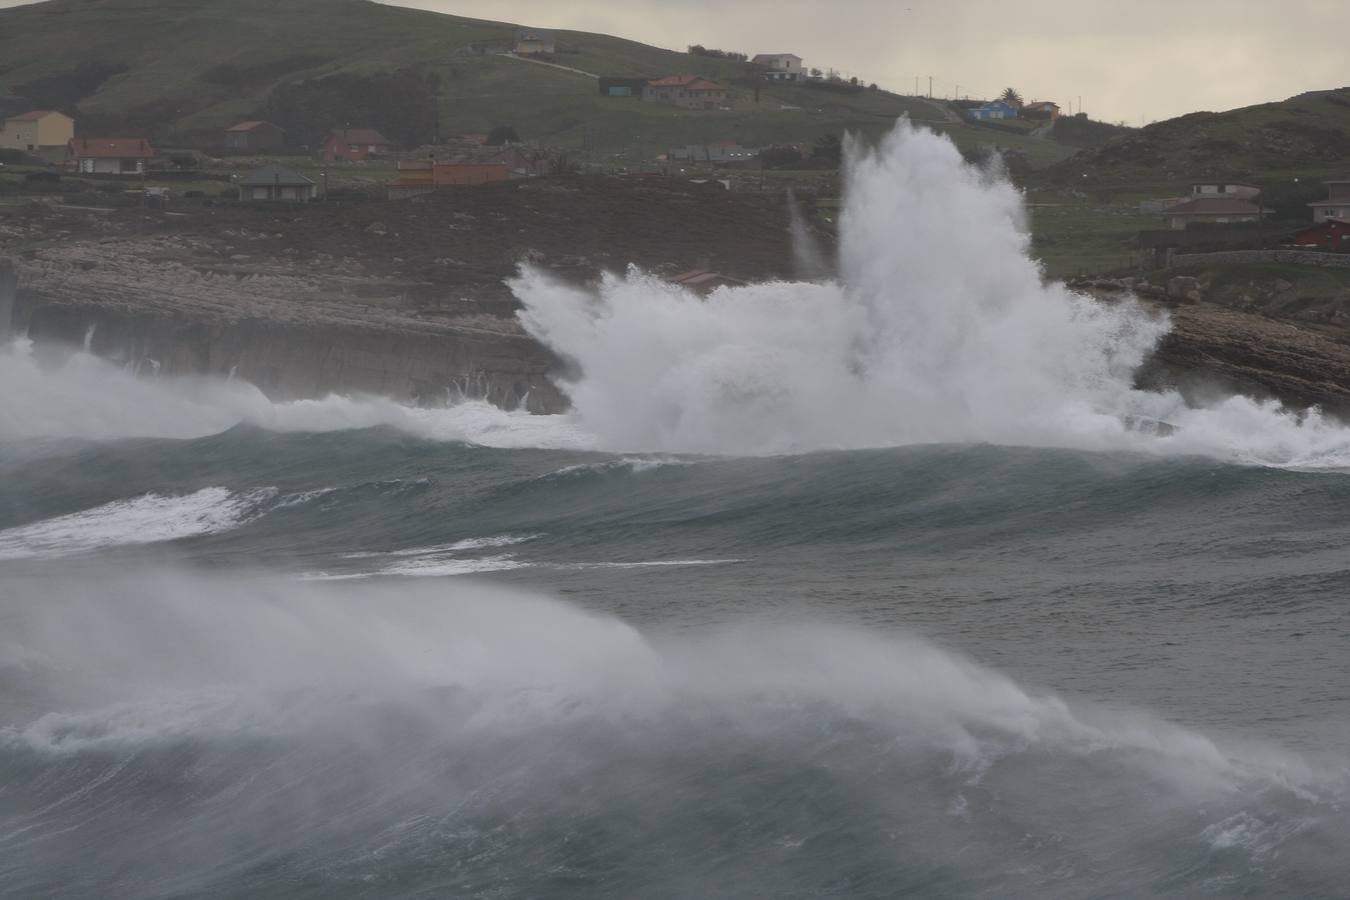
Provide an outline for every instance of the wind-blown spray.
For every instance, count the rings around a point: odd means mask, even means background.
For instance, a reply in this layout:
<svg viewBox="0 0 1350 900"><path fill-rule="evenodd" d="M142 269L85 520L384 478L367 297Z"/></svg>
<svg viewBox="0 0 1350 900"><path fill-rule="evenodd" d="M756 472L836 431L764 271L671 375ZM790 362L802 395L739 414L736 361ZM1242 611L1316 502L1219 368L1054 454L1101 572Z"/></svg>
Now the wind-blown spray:
<svg viewBox="0 0 1350 900"><path fill-rule="evenodd" d="M520 316L529 332L575 363L580 376L564 385L582 424L614 448L724 453L767 453L935 442L988 442L1097 448L1146 445L1278 463L1344 460L1350 436L1314 416L1299 420L1273 405L1235 397L1209 410L1189 409L1179 394L1136 391L1132 374L1168 328L1166 318L1129 301L1107 306L1047 280L1030 254L1022 196L997 169L968 165L948 139L901 121L873 150L854 142L848 149L837 280L819 284L778 283L719 289L705 300L637 271L605 278L594 292L559 286L538 270L525 269L512 286L526 307ZM1164 419L1181 427L1177 437L1161 441L1132 433L1125 424L1133 415Z"/></svg>

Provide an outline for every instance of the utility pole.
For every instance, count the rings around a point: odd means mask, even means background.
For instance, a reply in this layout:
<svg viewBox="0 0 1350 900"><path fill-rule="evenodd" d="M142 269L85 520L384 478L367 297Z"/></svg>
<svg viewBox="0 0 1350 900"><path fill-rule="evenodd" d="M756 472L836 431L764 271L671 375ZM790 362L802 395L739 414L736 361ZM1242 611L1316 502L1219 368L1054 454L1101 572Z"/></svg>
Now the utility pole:
<svg viewBox="0 0 1350 900"><path fill-rule="evenodd" d="M929 83L928 94L928 99L932 100L933 94L933 76L929 75L928 78Z"/></svg>
<svg viewBox="0 0 1350 900"><path fill-rule="evenodd" d="M916 75L915 78L915 87L914 96L921 96L920 85L920 76Z"/></svg>
<svg viewBox="0 0 1350 900"><path fill-rule="evenodd" d="M958 101L961 99L960 94L960 86L958 82L955 87L955 91L954 100Z"/></svg>

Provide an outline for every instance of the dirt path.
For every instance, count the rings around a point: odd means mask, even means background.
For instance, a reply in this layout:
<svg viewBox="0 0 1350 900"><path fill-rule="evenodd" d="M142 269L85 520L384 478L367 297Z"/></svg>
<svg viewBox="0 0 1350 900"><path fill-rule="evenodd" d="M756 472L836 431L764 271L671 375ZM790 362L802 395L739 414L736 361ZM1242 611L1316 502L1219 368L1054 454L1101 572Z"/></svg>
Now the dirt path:
<svg viewBox="0 0 1350 900"><path fill-rule="evenodd" d="M526 63L548 67L581 75L595 79L600 78L597 74L574 68L557 64L520 56L513 53L502 53L498 56L517 60Z"/></svg>

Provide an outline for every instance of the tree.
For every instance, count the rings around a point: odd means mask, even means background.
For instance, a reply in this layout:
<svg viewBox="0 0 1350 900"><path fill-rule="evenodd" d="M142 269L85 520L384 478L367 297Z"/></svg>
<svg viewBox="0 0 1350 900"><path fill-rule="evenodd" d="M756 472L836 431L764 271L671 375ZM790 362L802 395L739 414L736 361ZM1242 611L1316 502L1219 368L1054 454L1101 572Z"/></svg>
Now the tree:
<svg viewBox="0 0 1350 900"><path fill-rule="evenodd" d="M1007 87L1000 96L999 99L1011 106L1020 108L1023 104L1023 100L1021 95L1015 88Z"/></svg>
<svg viewBox="0 0 1350 900"><path fill-rule="evenodd" d="M520 138L515 129L511 126L497 126L490 131L485 141L485 145L494 147L509 144L520 143Z"/></svg>
<svg viewBox="0 0 1350 900"><path fill-rule="evenodd" d="M859 86L859 80L856 76L852 76L849 80L850 85L855 86Z"/></svg>

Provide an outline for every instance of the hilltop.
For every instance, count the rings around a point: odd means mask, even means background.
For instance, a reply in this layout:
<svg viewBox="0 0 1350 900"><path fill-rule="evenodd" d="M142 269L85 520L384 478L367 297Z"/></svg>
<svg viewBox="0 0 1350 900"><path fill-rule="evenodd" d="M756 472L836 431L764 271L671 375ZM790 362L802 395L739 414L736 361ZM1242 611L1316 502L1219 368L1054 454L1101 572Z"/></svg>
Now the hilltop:
<svg viewBox="0 0 1350 900"><path fill-rule="evenodd" d="M1265 185L1299 180L1316 182L1325 177L1344 177L1350 156L1350 88L1309 92L1284 101L1266 103L1220 113L1198 112L1146 126L1087 151L1041 174L1045 184L1083 184L1092 191L1176 189L1198 178L1234 178Z"/></svg>
<svg viewBox="0 0 1350 900"><path fill-rule="evenodd" d="M1050 164L1074 152L1051 141L992 133L949 120L935 104L878 90L842 93L763 83L744 62L672 51L600 34L560 31L553 67L499 55L511 46L517 26L383 5L365 0L75 0L49 1L0 11L0 115L41 106L78 112L82 132L143 132L167 144L206 145L226 124L267 114L278 87L340 75L352 80L402 72L404 89L384 92L391 104L419 104L423 132L438 118L442 134L484 133L499 125L511 125L526 140L596 152L637 151L648 154L683 144L734 140L748 146L811 141L824 134L851 130L876 135L903 114L950 134L966 150L996 145L1022 151L1031 165ZM735 110L711 113L601 97L595 77L652 77L685 72L727 83L738 102Z"/></svg>

